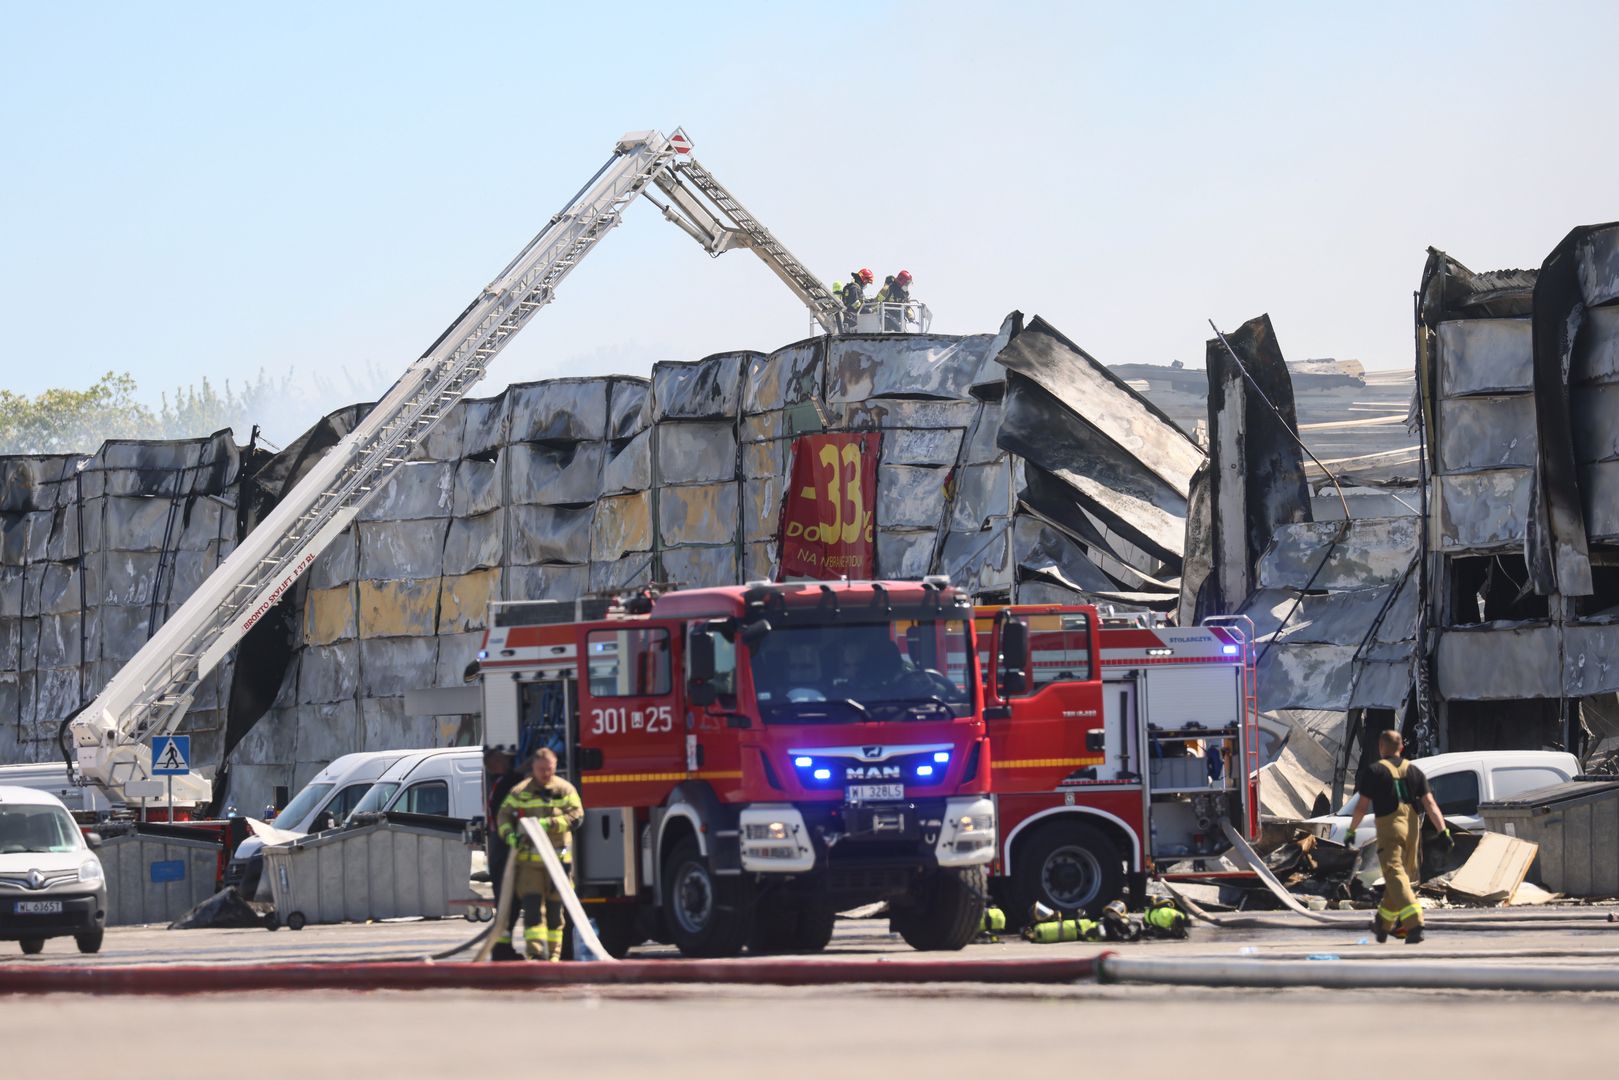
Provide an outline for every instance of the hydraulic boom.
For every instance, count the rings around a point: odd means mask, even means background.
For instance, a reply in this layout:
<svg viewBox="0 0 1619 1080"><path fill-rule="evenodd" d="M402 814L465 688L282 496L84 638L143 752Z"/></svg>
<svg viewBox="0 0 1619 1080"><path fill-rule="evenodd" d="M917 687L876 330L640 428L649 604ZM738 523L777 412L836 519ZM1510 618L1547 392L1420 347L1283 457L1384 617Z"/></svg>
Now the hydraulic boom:
<svg viewBox="0 0 1619 1080"><path fill-rule="evenodd" d="M387 392L355 429L328 451L68 725L80 778L124 802L128 783L151 779L149 741L176 729L203 679L296 583L331 541L342 533L444 415L476 384L499 351L554 295L558 285L616 224L629 204L654 184L672 200L663 213L715 255L734 247L751 247L794 292L830 334L838 329L838 305L834 296L689 156L690 140L678 128L671 137L652 130L625 134L601 169L476 298ZM211 801L211 781L195 773L174 779L174 802L190 806ZM709 199L707 205L680 182L683 174Z"/></svg>

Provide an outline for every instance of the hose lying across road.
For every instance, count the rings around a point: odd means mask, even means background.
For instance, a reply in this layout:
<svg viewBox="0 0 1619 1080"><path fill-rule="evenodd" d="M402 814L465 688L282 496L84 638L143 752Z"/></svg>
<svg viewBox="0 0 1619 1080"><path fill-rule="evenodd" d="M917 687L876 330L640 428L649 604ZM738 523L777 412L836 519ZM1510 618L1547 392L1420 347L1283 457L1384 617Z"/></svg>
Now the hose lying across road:
<svg viewBox="0 0 1619 1080"><path fill-rule="evenodd" d="M1369 925L1368 915L1362 911L1317 912L1307 908L1284 886L1253 850L1241 833L1226 820L1222 825L1235 859L1249 868L1288 911L1269 915L1213 915L1166 882L1167 887L1193 917L1209 924L1232 929L1264 928L1295 929L1305 928L1349 930ZM1568 929L1589 930L1619 929L1619 922L1609 912L1469 911L1450 910L1424 913L1425 924L1450 930ZM1288 912L1306 921L1306 926L1287 918Z"/></svg>
<svg viewBox="0 0 1619 1080"><path fill-rule="evenodd" d="M1105 954L1098 960L1100 982L1219 987L1279 988L1481 990L1536 992L1619 991L1619 969L1608 967L1519 966L1472 964L1442 964L1425 961L1382 960L1350 964L1310 960L1148 959Z"/></svg>

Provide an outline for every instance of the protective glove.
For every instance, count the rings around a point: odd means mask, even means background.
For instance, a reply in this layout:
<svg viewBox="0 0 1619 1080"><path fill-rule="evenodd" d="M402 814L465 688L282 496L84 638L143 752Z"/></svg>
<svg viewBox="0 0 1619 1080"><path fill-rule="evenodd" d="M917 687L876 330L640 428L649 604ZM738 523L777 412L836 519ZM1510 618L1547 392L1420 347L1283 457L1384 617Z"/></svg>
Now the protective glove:
<svg viewBox="0 0 1619 1080"><path fill-rule="evenodd" d="M1447 854L1453 851L1455 845L1453 837L1448 827L1443 830L1438 839L1443 849Z"/></svg>
<svg viewBox="0 0 1619 1080"><path fill-rule="evenodd" d="M1346 847L1354 847L1356 836L1356 828L1351 827L1347 829L1344 838L1344 843Z"/></svg>

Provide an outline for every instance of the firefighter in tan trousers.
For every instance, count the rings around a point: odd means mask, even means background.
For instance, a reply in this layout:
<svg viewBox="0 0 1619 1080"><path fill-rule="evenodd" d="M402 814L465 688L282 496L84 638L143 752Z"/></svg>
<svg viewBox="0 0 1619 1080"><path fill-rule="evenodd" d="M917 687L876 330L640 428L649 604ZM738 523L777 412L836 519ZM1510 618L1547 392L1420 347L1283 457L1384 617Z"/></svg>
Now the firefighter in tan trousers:
<svg viewBox="0 0 1619 1080"><path fill-rule="evenodd" d="M1352 848L1357 827L1368 810L1374 813L1377 853L1386 886L1372 925L1378 942L1385 942L1391 932L1413 944L1423 940L1423 921L1413 882L1420 879L1420 849L1422 817L1425 812L1448 851L1454 843L1422 771L1402 757L1403 740L1398 732L1387 729L1379 734L1380 761L1361 767L1355 786L1359 795L1344 842Z"/></svg>
<svg viewBox="0 0 1619 1080"><path fill-rule="evenodd" d="M510 946L519 906L523 919L526 958L560 960L565 923L560 894L537 850L518 822L524 818L536 818L552 844L564 869L571 866L570 833L584 820L581 798L572 784L556 775L556 755L548 748L540 748L533 756L530 776L515 786L502 803L497 816L497 834L511 849L515 862L514 903L497 944Z"/></svg>

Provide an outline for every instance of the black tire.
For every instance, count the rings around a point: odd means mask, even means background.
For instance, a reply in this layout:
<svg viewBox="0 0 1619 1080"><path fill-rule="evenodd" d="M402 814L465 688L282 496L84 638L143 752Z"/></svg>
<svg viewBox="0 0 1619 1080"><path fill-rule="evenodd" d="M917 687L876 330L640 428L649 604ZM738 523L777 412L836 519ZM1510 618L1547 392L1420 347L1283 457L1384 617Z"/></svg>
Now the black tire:
<svg viewBox="0 0 1619 1080"><path fill-rule="evenodd" d="M86 954L94 954L99 952L102 947L104 939L104 930L97 929L75 935L75 939L79 952Z"/></svg>
<svg viewBox="0 0 1619 1080"><path fill-rule="evenodd" d="M693 838L688 837L677 844L664 864L663 895L666 921L673 943L683 955L694 957L731 957L740 953L752 934L755 914L752 891L740 877L721 877L715 874Z"/></svg>
<svg viewBox="0 0 1619 1080"><path fill-rule="evenodd" d="M894 928L911 947L920 951L955 951L963 948L977 937L981 927L987 902L987 874L985 866L939 869L929 874L913 889L912 904L893 909L891 920Z"/></svg>
<svg viewBox="0 0 1619 1080"><path fill-rule="evenodd" d="M45 938L23 938L18 941L22 952L24 955L36 955L42 952L45 944Z"/></svg>
<svg viewBox="0 0 1619 1080"><path fill-rule="evenodd" d="M301 912L294 912L289 914L284 924L291 930L298 931L302 930L306 924L306 916Z"/></svg>
<svg viewBox="0 0 1619 1080"><path fill-rule="evenodd" d="M1016 905L1013 921L1022 926L1029 920L1031 907L1038 902L1060 912L1082 911L1095 918L1110 901L1123 897L1124 887L1123 859L1118 850L1100 830L1082 822L1048 825L1016 848L1014 870Z"/></svg>
<svg viewBox="0 0 1619 1080"><path fill-rule="evenodd" d="M647 938L637 930L637 912L631 907L602 907L594 915L598 940L614 959L623 959L630 949L644 942Z"/></svg>
<svg viewBox="0 0 1619 1080"><path fill-rule="evenodd" d="M753 954L804 954L824 951L833 936L836 914L832 906L824 902L810 900L761 907L756 916L754 930L748 948Z"/></svg>

